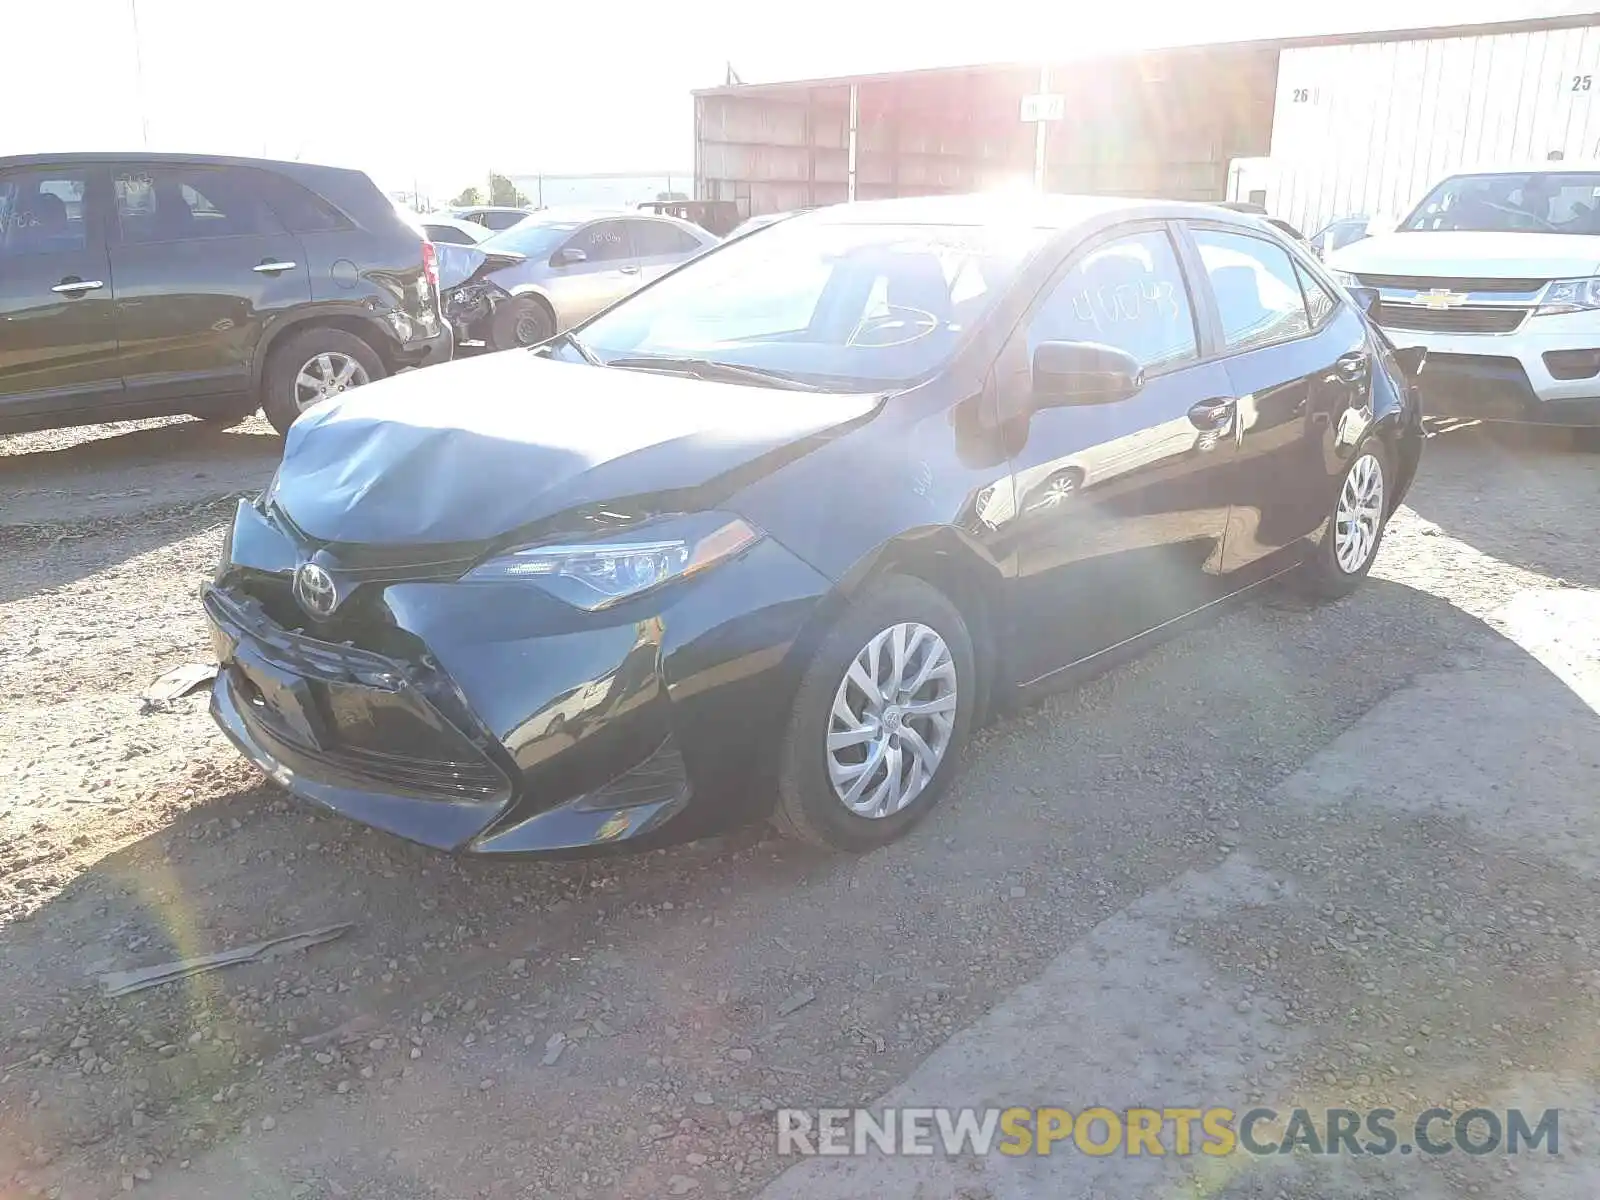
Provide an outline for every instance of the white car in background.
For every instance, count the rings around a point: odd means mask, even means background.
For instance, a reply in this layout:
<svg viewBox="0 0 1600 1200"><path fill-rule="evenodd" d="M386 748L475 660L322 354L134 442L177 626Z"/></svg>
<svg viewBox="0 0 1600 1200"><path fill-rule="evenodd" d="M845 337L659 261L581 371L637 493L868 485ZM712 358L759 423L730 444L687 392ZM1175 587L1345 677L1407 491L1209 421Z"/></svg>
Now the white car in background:
<svg viewBox="0 0 1600 1200"><path fill-rule="evenodd" d="M422 215L418 220L425 235L436 244L475 245L494 235L495 231L481 224L456 218L446 214L431 213Z"/></svg>
<svg viewBox="0 0 1600 1200"><path fill-rule="evenodd" d="M1372 314L1397 347L1426 347L1426 365L1420 381L1427 415L1581 428L1591 442L1600 436L1600 165L1545 162L1533 167L1457 173L1439 183L1393 233L1370 236L1331 253L1328 264L1343 284L1377 292Z"/></svg>

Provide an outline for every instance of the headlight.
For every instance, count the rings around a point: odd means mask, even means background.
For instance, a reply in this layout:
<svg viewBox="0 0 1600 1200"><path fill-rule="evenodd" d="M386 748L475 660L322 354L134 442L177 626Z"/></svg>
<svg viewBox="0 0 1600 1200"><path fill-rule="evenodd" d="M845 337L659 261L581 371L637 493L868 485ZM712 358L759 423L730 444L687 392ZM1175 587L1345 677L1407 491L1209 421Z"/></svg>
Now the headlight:
<svg viewBox="0 0 1600 1200"><path fill-rule="evenodd" d="M744 520L719 513L702 513L647 523L613 537L578 543L537 545L520 548L481 563L462 578L464 582L531 582L570 605L594 612L740 555L763 536Z"/></svg>
<svg viewBox="0 0 1600 1200"><path fill-rule="evenodd" d="M1548 284L1535 310L1536 314L1547 315L1570 313L1600 309L1600 277L1587 277L1578 279L1556 280Z"/></svg>
<svg viewBox="0 0 1600 1200"><path fill-rule="evenodd" d="M1346 288L1362 286L1359 279L1355 274L1345 271L1330 268L1329 273L1336 282Z"/></svg>

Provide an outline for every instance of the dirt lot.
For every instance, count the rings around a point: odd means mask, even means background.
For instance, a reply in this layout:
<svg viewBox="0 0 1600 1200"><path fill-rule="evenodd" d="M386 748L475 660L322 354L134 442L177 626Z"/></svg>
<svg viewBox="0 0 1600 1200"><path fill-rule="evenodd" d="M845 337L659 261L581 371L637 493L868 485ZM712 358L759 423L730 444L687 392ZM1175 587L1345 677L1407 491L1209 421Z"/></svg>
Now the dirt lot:
<svg viewBox="0 0 1600 1200"><path fill-rule="evenodd" d="M214 563L232 497L266 481L277 444L256 424L225 432L183 421L0 438L0 979L0 1196L577 1197L708 1195L963 1197L1153 1195L1184 1177L1180 1163L1075 1159L1077 1176L1009 1175L988 1164L862 1178L787 1167L773 1152L772 1108L870 1100L895 1088L952 1103L1214 1102L1564 1107L1560 1157L1414 1160L1353 1177L1305 1160L1211 1176L1212 1196L1594 1195L1600 994L1594 914L1600 868L1600 460L1539 442L1509 447L1468 430L1435 439L1367 588L1320 611L1269 594L1085 687L987 731L950 801L906 843L860 859L819 856L753 830L644 857L557 865L458 862L291 804L234 755L206 718L202 696L147 706L138 693L164 669L209 656L195 593ZM96 976L342 921L354 928L325 946L113 1000ZM1025 1093L995 1095L997 1069Z"/></svg>

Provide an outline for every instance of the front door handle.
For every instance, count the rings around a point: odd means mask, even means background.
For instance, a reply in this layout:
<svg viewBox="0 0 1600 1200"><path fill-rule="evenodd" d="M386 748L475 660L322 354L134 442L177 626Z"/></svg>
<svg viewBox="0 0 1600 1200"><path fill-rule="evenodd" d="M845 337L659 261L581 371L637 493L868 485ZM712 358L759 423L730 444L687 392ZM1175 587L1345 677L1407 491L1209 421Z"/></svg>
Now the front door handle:
<svg viewBox="0 0 1600 1200"><path fill-rule="evenodd" d="M620 271L625 274L636 274L640 272L641 266L635 264L621 266Z"/></svg>
<svg viewBox="0 0 1600 1200"><path fill-rule="evenodd" d="M251 269L257 273L274 274L294 269L298 265L291 261L275 261L271 259L267 259Z"/></svg>
<svg viewBox="0 0 1600 1200"><path fill-rule="evenodd" d="M53 293L75 296L104 287L104 282L99 280L84 280L75 276L67 276L59 283L51 288Z"/></svg>
<svg viewBox="0 0 1600 1200"><path fill-rule="evenodd" d="M1203 431L1216 431L1225 427L1231 419L1236 409L1236 399L1229 397L1203 400L1193 405L1188 411L1188 418L1195 427Z"/></svg>

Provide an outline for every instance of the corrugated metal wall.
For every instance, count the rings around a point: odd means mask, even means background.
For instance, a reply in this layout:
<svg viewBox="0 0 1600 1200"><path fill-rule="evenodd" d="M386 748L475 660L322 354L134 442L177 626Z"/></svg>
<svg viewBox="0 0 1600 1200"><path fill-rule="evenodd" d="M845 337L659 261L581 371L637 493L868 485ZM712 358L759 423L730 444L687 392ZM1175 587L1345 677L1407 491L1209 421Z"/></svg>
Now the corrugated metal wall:
<svg viewBox="0 0 1600 1200"><path fill-rule="evenodd" d="M696 96L696 198L737 200L745 216L846 200L848 165L849 86Z"/></svg>
<svg viewBox="0 0 1600 1200"><path fill-rule="evenodd" d="M1270 149L1278 185L1268 207L1311 233L1336 216L1357 213L1400 218L1443 176L1464 167L1544 160L1554 150L1571 160L1600 158L1600 27L1294 49L1281 52Z"/></svg>
<svg viewBox="0 0 1600 1200"><path fill-rule="evenodd" d="M1044 186L1051 191L1206 199L1223 198L1230 158L1267 152L1278 54L1272 50L1221 47L1070 64L1050 69L1050 90L1066 95L1067 119L1049 126ZM1037 69L991 68L862 80L856 86L856 195L858 199L984 190L1035 176L1035 127L1020 120L1022 97L1040 89ZM845 201L849 192L850 83L754 88L696 96L697 197L736 200L747 215Z"/></svg>
<svg viewBox="0 0 1600 1200"><path fill-rule="evenodd" d="M1059 192L1161 197L1190 200L1223 199L1229 161L1235 157L1258 153L1269 144L1278 53L1270 49L1217 47L1071 65L1050 71L1050 89L1066 95L1068 119L1050 127L1047 151L1047 189Z"/></svg>

